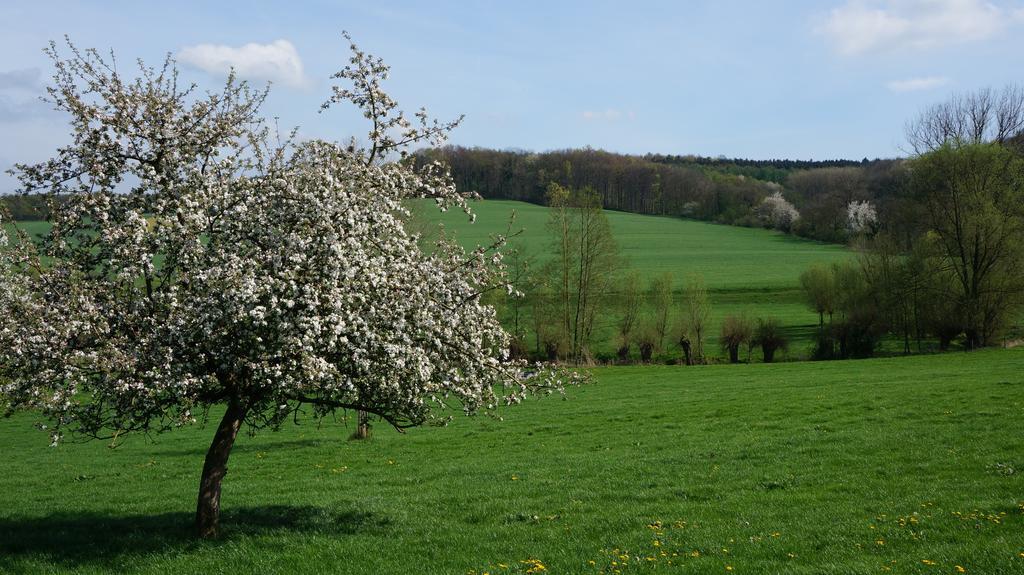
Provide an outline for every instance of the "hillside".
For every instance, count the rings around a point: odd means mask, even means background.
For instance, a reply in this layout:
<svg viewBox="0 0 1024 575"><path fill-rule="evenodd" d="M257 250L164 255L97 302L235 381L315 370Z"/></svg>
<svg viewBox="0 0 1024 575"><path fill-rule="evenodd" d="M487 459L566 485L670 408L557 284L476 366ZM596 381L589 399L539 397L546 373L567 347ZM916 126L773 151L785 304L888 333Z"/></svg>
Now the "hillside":
<svg viewBox="0 0 1024 575"><path fill-rule="evenodd" d="M805 356L817 321L817 315L807 309L798 286L799 274L813 263L838 261L850 257L850 252L842 246L811 241L769 230L729 226L665 216L654 216L608 211L608 217L626 265L638 271L645 282L663 273L673 274L675 291L679 292L690 274L700 274L707 284L712 300L711 336L716 338L721 320L731 314L745 313L751 317L772 317L780 321L791 340L790 358ZM484 200L471 204L477 218L474 224L459 209L440 214L429 201L418 204L416 210L426 234L437 234L437 224L468 249L490 242L491 234L519 232L510 245L535 258L537 268L544 262L550 243L547 228L548 208L518 201ZM615 313L602 317L597 328L595 353L612 353ZM42 234L48 227L43 221L18 222L19 227L29 233ZM514 213L515 218L510 229L509 222ZM718 354L712 341L710 350Z"/></svg>
<svg viewBox="0 0 1024 575"><path fill-rule="evenodd" d="M792 341L790 356L805 356L818 316L807 309L798 285L799 274L812 264L833 262L850 257L850 252L842 246L811 241L764 229L729 226L665 216L653 216L606 211L625 261L646 280L666 272L673 274L676 292L681 289L689 274L702 274L711 294L712 304L712 338L717 337L719 323L726 315L744 313L752 317L771 317L780 320ZM422 218L443 224L445 230L468 248L489 243L490 234L507 232L511 215L516 214L511 230L521 232L510 244L542 262L549 251L550 239L546 227L548 208L523 202L486 200L472 204L478 220L472 224L460 210L440 214L429 205L423 205L416 211ZM610 353L612 346L614 317L608 316L599 325L596 352ZM713 352L716 346L712 341L710 348Z"/></svg>
<svg viewBox="0 0 1024 575"><path fill-rule="evenodd" d="M769 230L721 225L667 216L652 216L606 210L622 254L630 265L646 279L668 271L680 279L691 272L703 275L709 288L715 292L738 291L776 291L796 288L800 273L812 263L838 261L851 253L842 246L805 240ZM523 202L494 200L486 200L472 203L472 209L477 215L476 223L471 223L461 211L454 210L441 214L427 207L420 208L417 213L439 222L467 248L486 243L491 234L506 232L513 212L516 218L511 229L522 233L511 242L529 253L543 258L551 242L547 228L548 208Z"/></svg>
<svg viewBox="0 0 1024 575"><path fill-rule="evenodd" d="M679 216L710 222L757 227L761 222L756 208L767 197L781 192L801 214L790 231L799 236L842 244L850 237L845 214L850 201L868 201L878 208L879 228L901 234L917 234L923 208L907 195L905 181L907 174L905 163L899 160L851 161L747 160L649 154L641 156L619 154L587 148L538 152L447 147L420 151L414 156L419 162L439 160L449 165L456 187L463 192L475 192L487 199L527 201L543 206L548 185L554 183L573 189L592 188L601 198L604 208L640 214Z"/></svg>
<svg viewBox="0 0 1024 575"><path fill-rule="evenodd" d="M379 425L371 442L345 442L349 430L333 420L239 438L224 487L225 540L199 543L189 536L197 477L213 428L191 427L150 441L135 436L113 451L103 442L47 448L47 433L33 429L33 414L0 421L0 440L6 460L0 486L0 573L279 573L289 572L461 574L525 574L539 560L550 573L735 573L739 574L958 573L1008 574L1024 572L1024 491L1018 424L1024 404L1024 352L1015 349L921 357L770 365L599 368L594 385L569 391L568 401L548 398L503 411L504 421L457 418L450 427L413 429L405 437Z"/></svg>

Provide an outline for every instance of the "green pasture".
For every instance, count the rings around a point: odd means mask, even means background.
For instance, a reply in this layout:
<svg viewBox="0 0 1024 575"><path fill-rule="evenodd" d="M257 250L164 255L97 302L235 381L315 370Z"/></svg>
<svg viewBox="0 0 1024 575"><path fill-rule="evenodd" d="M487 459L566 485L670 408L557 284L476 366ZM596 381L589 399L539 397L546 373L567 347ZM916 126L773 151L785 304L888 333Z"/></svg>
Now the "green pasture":
<svg viewBox="0 0 1024 575"><path fill-rule="evenodd" d="M850 256L843 246L812 241L770 230L722 225L673 217L644 215L624 212L606 211L607 216L626 265L638 271L645 280L664 273L672 273L680 286L688 274L701 274L710 289L720 292L737 291L773 291L795 287L800 273L814 263L839 261ZM550 250L551 240L547 227L549 208L523 202L492 200L472 202L472 210L477 216L474 224L460 210L450 210L442 214L427 205L418 206L417 214L442 223L447 231L467 247L490 243L489 235L508 231L519 232L510 244L541 261ZM514 212L511 229L509 223Z"/></svg>
<svg viewBox="0 0 1024 575"><path fill-rule="evenodd" d="M607 215L626 267L637 270L646 284L650 279L665 273L673 274L675 292L680 293L690 275L702 275L713 303L708 351L721 356L716 343L721 321L730 314L745 314L752 318L773 318L779 320L791 341L790 351L781 357L806 357L819 317L805 305L798 279L801 273L814 263L831 263L851 257L851 252L842 246L812 241L769 230L721 225L677 218L608 211ZM463 212L455 209L441 214L427 202L417 205L416 212L419 220L443 225L444 232L469 249L479 245L489 245L493 234L516 233L509 244L534 260L536 268L540 268L550 255L551 239L547 226L548 208L522 202L486 200L471 203L477 220L473 224ZM607 313L599 317L594 346L595 353L611 354L616 347L615 327L619 312L614 292ZM661 358L682 353L667 342ZM435 233L431 227L424 226L428 233Z"/></svg>
<svg viewBox="0 0 1024 575"><path fill-rule="evenodd" d="M345 441L350 430L340 421L286 425L282 431L239 437L224 488L225 535L218 541L198 542L189 532L200 468L213 428L197 426L153 438L131 437L114 450L102 442L50 446L31 413L0 421L0 573L205 573L493 574L706 573L737 574L959 574L1024 574L1024 464L1019 425L1024 409L1024 350L990 350L981 352L854 361L738 365L594 368L595 384L502 411L504 420L458 417L449 427L416 429L403 436L378 424L370 442Z"/></svg>

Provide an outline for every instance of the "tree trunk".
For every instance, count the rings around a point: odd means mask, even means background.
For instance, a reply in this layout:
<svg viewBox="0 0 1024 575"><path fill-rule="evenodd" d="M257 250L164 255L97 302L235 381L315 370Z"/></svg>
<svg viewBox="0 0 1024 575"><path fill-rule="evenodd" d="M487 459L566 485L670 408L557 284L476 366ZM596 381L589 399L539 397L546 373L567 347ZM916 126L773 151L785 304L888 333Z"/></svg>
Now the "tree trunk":
<svg viewBox="0 0 1024 575"><path fill-rule="evenodd" d="M201 479L195 519L197 534L200 538L212 538L217 536L219 527L221 484L227 472L227 463L232 447L245 415L245 410L234 398L228 405L227 409L218 427L211 445L206 456Z"/></svg>
<svg viewBox="0 0 1024 575"><path fill-rule="evenodd" d="M352 439L361 440L369 439L370 435L370 431L369 414L364 411L357 411L357 426L355 431L351 437Z"/></svg>
<svg viewBox="0 0 1024 575"><path fill-rule="evenodd" d="M772 363L774 359L775 349L774 347L766 346L762 346L763 356L763 363Z"/></svg>
<svg viewBox="0 0 1024 575"><path fill-rule="evenodd" d="M739 363L739 344L730 344L728 348L730 363L735 364Z"/></svg>

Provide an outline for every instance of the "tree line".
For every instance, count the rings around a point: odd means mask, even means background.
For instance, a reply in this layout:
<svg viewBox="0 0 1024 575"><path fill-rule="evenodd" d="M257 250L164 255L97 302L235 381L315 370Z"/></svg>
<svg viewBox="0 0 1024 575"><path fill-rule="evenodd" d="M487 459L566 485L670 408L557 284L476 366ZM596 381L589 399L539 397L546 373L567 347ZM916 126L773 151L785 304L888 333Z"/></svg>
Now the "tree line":
<svg viewBox="0 0 1024 575"><path fill-rule="evenodd" d="M547 187L549 257L542 261L512 243L505 257L511 291L493 293L491 302L503 311L504 321L512 336L511 353L516 357L547 361L562 361L578 365L597 362L621 364L658 361L696 365L709 362L714 334L710 333L711 304L708 290L699 274L688 275L679 293L674 288L675 278L669 272L644 281L622 258L597 192L591 188L569 189L553 181ZM776 320L759 319L756 323L744 316L730 316L723 324L717 340L733 364L740 361L740 348L746 346L748 361L754 347L761 347L763 361L772 362L776 351L785 348L787 343ZM615 355L594 352L595 326L600 322L613 326Z"/></svg>
<svg viewBox="0 0 1024 575"><path fill-rule="evenodd" d="M569 189L594 189L603 208L636 213L675 216L732 225L775 228L807 238L843 243L855 235L848 226L848 212L852 203L870 203L881 216L876 225L909 238L916 233L921 209L908 195L906 185L907 170L904 160L877 160L869 161L717 160L697 157L652 155L632 156L591 149L572 149L539 153L456 147L446 147L418 151L414 160L424 164L438 159L447 163L459 190L477 192L484 198L518 200L544 205L548 184L554 182ZM765 212L773 197L790 203L793 216L782 226Z"/></svg>
<svg viewBox="0 0 1024 575"><path fill-rule="evenodd" d="M811 267L800 278L810 306L819 313L819 331L813 356L821 359L871 356L885 335L901 340L904 354L934 346L943 351L956 344L968 350L994 345L1014 336L1012 330L1024 309L1024 132L1024 90L1011 86L1000 92L985 90L959 95L926 110L907 126L908 140L916 153L902 166L904 196L918 216L913 226L897 228L864 226L855 241L859 254L855 261L840 265Z"/></svg>

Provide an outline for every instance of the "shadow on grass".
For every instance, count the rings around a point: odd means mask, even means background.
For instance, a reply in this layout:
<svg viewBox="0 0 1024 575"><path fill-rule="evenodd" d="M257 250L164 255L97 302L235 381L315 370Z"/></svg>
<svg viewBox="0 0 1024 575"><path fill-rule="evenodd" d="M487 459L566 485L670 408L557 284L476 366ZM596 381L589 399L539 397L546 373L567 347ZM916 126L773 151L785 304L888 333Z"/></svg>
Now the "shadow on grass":
<svg viewBox="0 0 1024 575"><path fill-rule="evenodd" d="M340 445L345 443L351 430L342 429L336 438L286 439L281 440L267 439L252 442L240 441L232 447L232 454L248 452L273 452L277 450L316 448L327 445ZM210 446L201 442L192 447L176 446L164 447L157 443L159 451L153 453L157 456L205 456ZM266 437L273 437L269 433Z"/></svg>
<svg viewBox="0 0 1024 575"><path fill-rule="evenodd" d="M191 513L177 512L152 515L120 516L94 512L62 513L41 517L0 517L0 572L16 568L14 564L4 568L6 561L23 559L38 567L40 561L72 568L79 566L116 567L125 562L153 554L177 553L214 548L244 537L278 533L312 533L345 535L387 527L389 520L370 513L358 511L340 511L322 507L281 505L223 510L221 518L222 535L216 540L199 541L194 536Z"/></svg>

